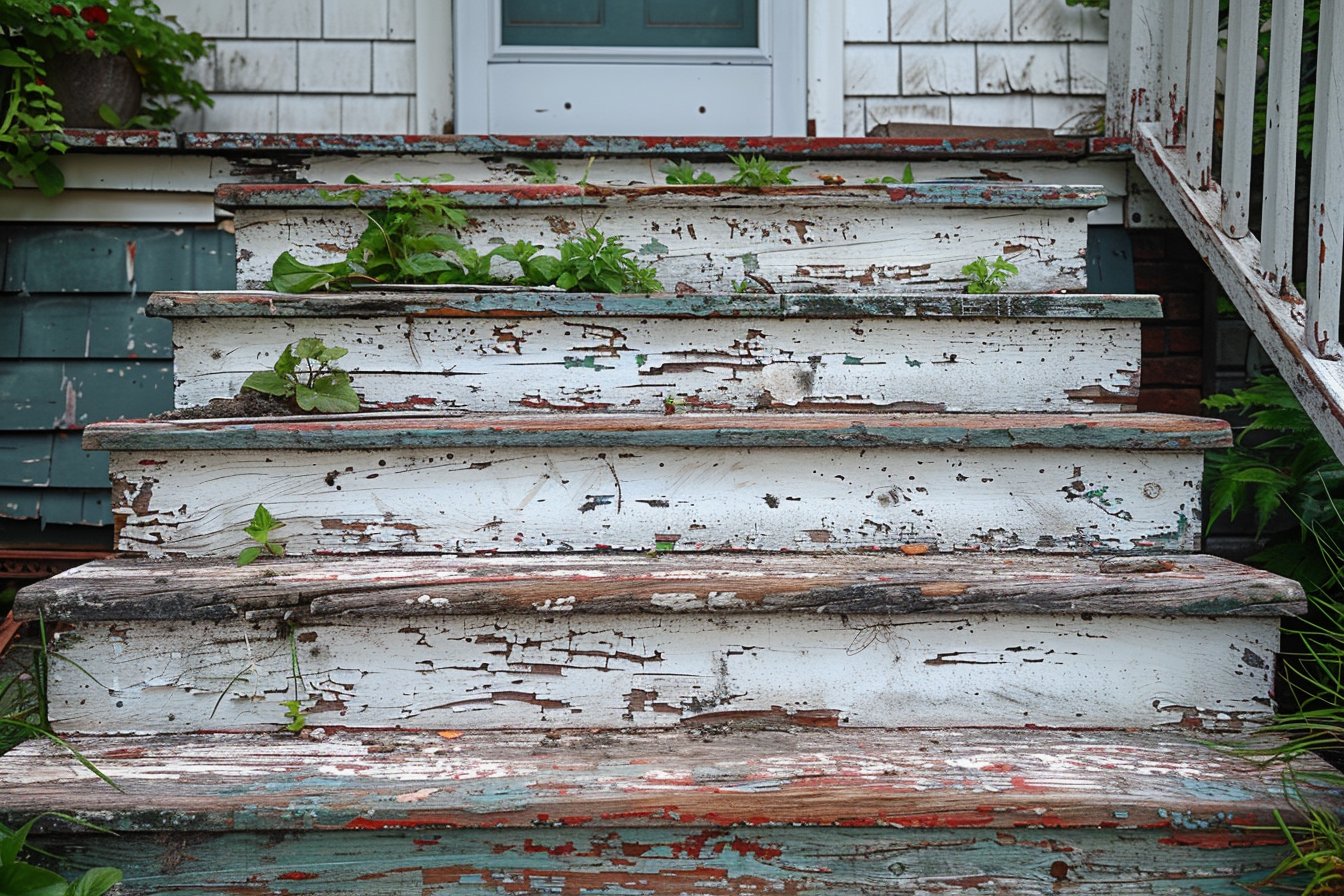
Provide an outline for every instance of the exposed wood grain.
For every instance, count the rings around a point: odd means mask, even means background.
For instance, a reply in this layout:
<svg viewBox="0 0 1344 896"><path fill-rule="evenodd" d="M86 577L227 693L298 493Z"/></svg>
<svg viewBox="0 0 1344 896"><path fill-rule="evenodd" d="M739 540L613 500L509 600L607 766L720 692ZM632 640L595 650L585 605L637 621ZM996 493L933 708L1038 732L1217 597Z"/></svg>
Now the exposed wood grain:
<svg viewBox="0 0 1344 896"><path fill-rule="evenodd" d="M271 444L234 451L210 429L162 433L170 446L177 437L205 437L194 450L115 450L111 459L119 549L157 555L233 557L248 543L243 529L259 501L284 523L289 553L432 553L492 551L649 550L671 551L735 549L825 551L923 545L935 551L968 550L1124 551L1193 550L1198 540L1201 457L1194 451L1122 451L1097 447L1011 450L886 447L864 433L817 448L739 448L731 435L693 447L625 447L630 439L600 432L601 415L587 416L592 431L571 430L576 441L601 447L512 448L431 447L308 450L333 441L284 426L262 433ZM390 422L378 438L399 440L418 431ZM225 435L251 437L241 428Z"/></svg>
<svg viewBox="0 0 1344 896"><path fill-rule="evenodd" d="M817 204L790 202L787 197L743 195L740 201L679 204L674 199L597 205L581 196L575 205L539 203L474 208L462 241L483 253L501 242L531 241L554 253L558 244L596 225L651 264L668 290L680 283L701 292L726 293L749 274L767 280L777 292L887 293L899 288L961 293L967 280L961 268L978 257L1004 256L1020 268L1010 287L1024 292L1081 291L1085 290L1086 210L1077 208L946 208L879 201L847 207L826 201L826 190L810 191ZM327 209L241 208L235 213L239 286L262 289L269 284L273 262L286 250L308 264L342 260L368 224L361 210L341 205ZM494 269L500 277L518 273L513 263L499 262Z"/></svg>
<svg viewBox="0 0 1344 896"><path fill-rule="evenodd" d="M526 318L557 316L703 318L713 317L836 319L875 317L920 318L1021 318L1045 320L1097 319L1101 320L1162 318L1160 299L1155 295L1046 294L1006 293L984 294L820 294L702 293L637 295L519 291L481 291L406 287L338 293L285 294L266 291L202 292L158 292L147 301L147 315L174 318L255 317L259 318L348 317L495 317Z"/></svg>
<svg viewBox="0 0 1344 896"><path fill-rule="evenodd" d="M463 615L437 618L324 617L290 628L278 617L216 622L126 621L79 626L60 636L53 650L69 662L52 669L46 706L58 733L135 733L281 729L287 722L285 699L297 699L310 724L365 728L661 727L742 720L811 727L1077 726L1237 730L1269 719L1278 620L1262 617L1172 619L1059 612L1046 616L1008 613L842 614L611 614L570 616L562 601L554 614ZM665 604L691 604L691 596L670 589L652 597Z"/></svg>
<svg viewBox="0 0 1344 896"><path fill-rule="evenodd" d="M1235 843L1251 825L1273 825L1272 809L1298 816L1282 795L1281 769L1248 761L1180 736L1162 733L963 729L935 731L737 731L707 730L617 733L467 732L456 738L400 733L331 734L322 739L248 735L75 738L71 744L118 782L122 792L103 785L54 744L30 740L3 758L6 774L0 776L0 816L9 824L54 809L130 831L189 829L205 831L373 830L523 826L663 828L772 824L894 826L923 830L972 828L1017 833L1103 827L1173 839L1220 833ZM1325 805L1338 805L1338 797L1311 791ZM44 829L62 824L45 818Z"/></svg>
<svg viewBox="0 0 1344 896"><path fill-rule="evenodd" d="M537 318L412 317L305 321L302 333L351 350L339 364L351 374L366 408L511 412L520 409L618 411L664 414L669 399L684 408L723 410L906 411L1122 411L1135 409L1139 390L1139 321L906 320L883 318L752 320L726 318L692 319L575 316ZM250 373L270 367L285 345L296 339L295 318L180 318L174 321L176 406L187 407L236 395Z"/></svg>
<svg viewBox="0 0 1344 896"><path fill-rule="evenodd" d="M613 892L635 896L674 896L734 893L788 894L792 896L863 896L893 892L923 896L992 892L998 896L1036 896L1060 890L1085 896L1245 896L1280 861L1284 848L1274 831L1154 833L1077 830L1007 831L824 827L731 827L695 824L668 829L572 828L296 832L286 838L251 832L124 834L118 838L78 835L37 837L35 843L62 857L61 869L72 876L89 867L113 865L126 872L119 893L212 896L221 892L380 896L507 896L521 892L553 896Z"/></svg>
<svg viewBox="0 0 1344 896"><path fill-rule="evenodd" d="M240 568L231 561L118 559L89 563L20 590L15 606L20 619L80 622L166 619L193 620L280 617L317 622L324 616L352 621L367 616L410 618L505 613L584 616L597 613L716 614L784 612L895 615L933 612L1047 614L1054 612L1167 616L1275 616L1305 612L1302 587L1295 581L1207 555L1101 559L1053 555L908 555L888 554L834 555L819 565L813 558L773 554L666 555L658 557L543 555L520 557L378 557L280 558Z"/></svg>
<svg viewBox="0 0 1344 896"><path fill-rule="evenodd" d="M1194 452L1231 445L1230 426L1223 420L1159 414L1068 415L1064 414L732 414L681 413L656 418L635 414L561 416L472 414L413 417L365 415L337 419L318 417L180 421L112 421L94 424L84 430L84 448L114 451L150 451L417 448L478 447L750 447L1022 449L1053 448Z"/></svg>

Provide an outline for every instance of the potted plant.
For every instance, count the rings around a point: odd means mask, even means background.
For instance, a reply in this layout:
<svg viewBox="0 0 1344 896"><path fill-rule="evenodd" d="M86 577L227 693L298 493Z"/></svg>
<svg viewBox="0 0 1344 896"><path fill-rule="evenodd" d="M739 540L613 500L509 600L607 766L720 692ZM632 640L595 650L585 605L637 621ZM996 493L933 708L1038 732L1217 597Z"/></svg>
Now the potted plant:
<svg viewBox="0 0 1344 896"><path fill-rule="evenodd" d="M202 84L187 75L186 67L206 54L206 44L199 34L183 30L172 16L165 16L153 0L100 0L84 5L36 0L5 0L0 5L0 186L13 187L15 178L31 178L45 195L59 194L65 182L53 158L66 149L60 137L64 127L93 127L162 126L170 123L183 105L196 109L212 103Z"/></svg>

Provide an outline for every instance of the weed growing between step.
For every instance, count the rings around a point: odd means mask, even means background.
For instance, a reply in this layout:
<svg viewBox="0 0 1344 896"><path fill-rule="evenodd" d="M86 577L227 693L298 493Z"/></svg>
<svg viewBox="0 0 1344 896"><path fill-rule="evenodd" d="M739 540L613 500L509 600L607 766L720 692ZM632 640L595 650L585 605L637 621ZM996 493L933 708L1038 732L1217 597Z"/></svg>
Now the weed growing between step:
<svg viewBox="0 0 1344 896"><path fill-rule="evenodd" d="M348 349L334 346L328 348L320 338L308 337L286 346L270 370L254 372L244 382L242 388L294 402L302 411L328 413L354 413L360 409L360 398L352 387L350 375L333 363L348 354Z"/></svg>
<svg viewBox="0 0 1344 896"><path fill-rule="evenodd" d="M1260 377L1248 387L1205 399L1206 407L1247 417L1233 448L1209 454L1205 482L1210 496L1207 529L1225 515L1234 520L1248 513L1254 517L1257 539L1277 524L1289 524L1270 533L1267 546L1247 559L1249 563L1302 582L1310 603L1307 616L1286 619L1277 694L1280 709L1273 722L1258 732L1267 738L1287 738L1247 749L1251 755L1288 764L1284 787L1307 821L1292 825L1279 817L1280 829L1293 849L1269 879L1306 896L1344 892L1344 823L1336 816L1303 803L1292 770L1292 760L1312 751L1339 768L1344 761L1344 469L1284 381L1278 377ZM1344 773L1331 775L1325 784L1344 788Z"/></svg>
<svg viewBox="0 0 1344 896"><path fill-rule="evenodd" d="M993 294L1001 292L1011 277L1019 274L1019 269L1001 256L990 262L983 256L964 266L960 271L969 278L965 290L968 294Z"/></svg>
<svg viewBox="0 0 1344 896"><path fill-rule="evenodd" d="M263 504L258 504L251 521L243 532L257 544L243 549L235 562L237 566L246 566L258 559L264 552L270 556L284 556L285 544L274 539L272 535L286 524L273 517Z"/></svg>
<svg viewBox="0 0 1344 896"><path fill-rule="evenodd" d="M304 264L286 250L274 262L270 286L278 292L303 293L321 290L346 290L366 284L469 285L512 285L607 293L643 293L663 291L654 268L640 262L634 252L593 226L557 246L558 255L543 254L542 246L526 241L496 247L484 253L463 244L458 237L469 221L453 195L408 186L389 195L384 209L366 210L359 206L364 192L359 189L323 193L324 198L348 200L369 222L344 261L318 265ZM521 273L510 277L493 272L494 260L514 263Z"/></svg>

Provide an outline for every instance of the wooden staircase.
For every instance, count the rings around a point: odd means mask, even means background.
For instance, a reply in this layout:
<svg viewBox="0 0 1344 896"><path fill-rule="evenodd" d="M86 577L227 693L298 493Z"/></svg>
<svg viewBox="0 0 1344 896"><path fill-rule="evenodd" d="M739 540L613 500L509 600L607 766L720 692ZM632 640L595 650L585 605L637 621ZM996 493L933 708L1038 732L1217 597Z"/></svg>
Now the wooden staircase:
<svg viewBox="0 0 1344 896"><path fill-rule="evenodd" d="M642 296L425 289L286 296L257 291L281 250L313 263L338 258L361 228L359 212L314 185L230 186L218 198L236 214L241 293L156 295L151 312L173 318L179 408L227 397L299 337L341 345L366 411L337 417L136 421L90 426L85 446L109 450L122 558L88 565L22 591L16 611L60 630L47 693L52 726L121 786L111 789L51 744L31 742L0 759L0 821L60 809L117 830L117 839L47 823L42 841L72 867L122 865L128 893L1099 893L1241 893L1279 860L1273 812L1292 813L1279 774L1207 744L1269 718L1280 617L1304 610L1296 583L1198 554L1202 451L1229 443L1223 422L1133 412L1139 384L1139 320L1161 314L1155 297L1082 295L1087 212L1105 200L1096 188L981 182L866 187L456 186L478 248L525 238L547 245L596 221L656 265L669 294ZM964 296L959 268L976 256L1004 254L1022 269L1009 294ZM257 503L284 522L285 558L234 566ZM750 273L774 293L730 293ZM402 186L362 188L364 204Z"/></svg>

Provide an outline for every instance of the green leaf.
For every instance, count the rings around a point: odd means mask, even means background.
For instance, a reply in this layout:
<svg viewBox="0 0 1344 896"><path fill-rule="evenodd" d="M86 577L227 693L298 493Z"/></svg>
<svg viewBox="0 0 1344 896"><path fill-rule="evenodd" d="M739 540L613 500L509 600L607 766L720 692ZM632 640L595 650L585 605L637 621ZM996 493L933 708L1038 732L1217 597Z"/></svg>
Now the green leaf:
<svg viewBox="0 0 1344 896"><path fill-rule="evenodd" d="M98 109L98 114L101 119L112 128L118 128L122 126L122 122L116 111L106 103L102 103Z"/></svg>
<svg viewBox="0 0 1344 896"><path fill-rule="evenodd" d="M41 194L45 197L50 198L58 195L64 190L65 184L64 174L51 159L45 159L33 169L30 174Z"/></svg>
<svg viewBox="0 0 1344 896"><path fill-rule="evenodd" d="M297 369L299 359L294 354L292 345L286 345L281 354L273 366L273 370L279 375L286 378L289 382L293 383L293 375Z"/></svg>
<svg viewBox="0 0 1344 896"><path fill-rule="evenodd" d="M914 174L910 163L906 163L901 178L901 184L911 184L915 182Z"/></svg>
<svg viewBox="0 0 1344 896"><path fill-rule="evenodd" d="M355 413L361 408L358 396L349 384L336 381L330 375L317 377L311 389L301 384L297 387L296 400L300 407L308 411L316 411L324 413Z"/></svg>
<svg viewBox="0 0 1344 896"><path fill-rule="evenodd" d="M123 879L123 872L117 868L107 867L95 867L87 871L71 885L68 896L101 896Z"/></svg>
<svg viewBox="0 0 1344 896"><path fill-rule="evenodd" d="M352 173L348 175L344 178L343 183L348 184L352 184L367 185L369 182L358 176Z"/></svg>
<svg viewBox="0 0 1344 896"><path fill-rule="evenodd" d="M269 531L284 524L278 524L274 517L264 505L258 504L250 524L265 531Z"/></svg>
<svg viewBox="0 0 1344 896"><path fill-rule="evenodd" d="M0 866L0 894L7 896L63 896L69 884L64 878L52 871L22 862Z"/></svg>
<svg viewBox="0 0 1344 896"><path fill-rule="evenodd" d="M294 352L297 357L302 360L307 360L316 359L325 347L321 339L314 337L301 338L294 346Z"/></svg>
<svg viewBox="0 0 1344 896"><path fill-rule="evenodd" d="M0 49L0 67L17 68L21 67L25 68L29 66L19 54L12 49L8 48Z"/></svg>
<svg viewBox="0 0 1344 896"><path fill-rule="evenodd" d="M274 556L283 556L285 552L285 547L283 543L273 542L267 542L264 547Z"/></svg>
<svg viewBox="0 0 1344 896"><path fill-rule="evenodd" d="M347 355L349 350L343 347L324 347L318 354L316 358L322 365L327 365Z"/></svg>
<svg viewBox="0 0 1344 896"><path fill-rule="evenodd" d="M244 382L242 388L266 394L282 397L287 397L293 394L294 384L291 380L273 371L260 371L250 374Z"/></svg>
<svg viewBox="0 0 1344 896"><path fill-rule="evenodd" d="M274 263L272 270L271 288L278 292L289 293L304 293L328 287L337 282L348 270L344 261L325 265L309 265L299 261L288 251L283 251Z"/></svg>
<svg viewBox="0 0 1344 896"><path fill-rule="evenodd" d="M0 838L0 866L14 864L17 860L24 847L27 838L38 818L33 818L19 828L11 831L6 829L6 835Z"/></svg>
<svg viewBox="0 0 1344 896"><path fill-rule="evenodd" d="M255 561L260 555L262 548L258 546L249 546L241 551L236 561L236 565L240 567L248 565Z"/></svg>

